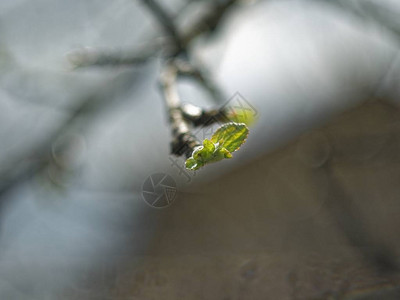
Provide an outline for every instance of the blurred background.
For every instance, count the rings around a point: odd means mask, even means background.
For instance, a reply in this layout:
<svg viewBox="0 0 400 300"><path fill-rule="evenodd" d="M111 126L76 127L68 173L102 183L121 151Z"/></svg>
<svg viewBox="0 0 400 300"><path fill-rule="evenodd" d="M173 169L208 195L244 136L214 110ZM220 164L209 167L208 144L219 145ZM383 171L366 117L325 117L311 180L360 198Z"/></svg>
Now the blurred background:
<svg viewBox="0 0 400 300"><path fill-rule="evenodd" d="M220 92L218 102L195 80L179 79L178 89L182 102L210 108L226 105L240 107L257 119L246 142L231 160L219 162L195 172L184 171L184 159L170 155L171 129L158 79L165 63L166 41L165 25L147 4L154 1L1 0L0 9L0 299L224 299L400 299L400 203L400 143L399 80L400 2L393 0L341 0L241 1L173 0L159 2L182 35L199 31L187 46L192 61L208 72L210 81ZM168 177L174 190L173 204L156 208L143 201L149 178L159 178L157 174ZM199 136L210 136L209 127L197 130ZM216 17L200 24L205 15Z"/></svg>

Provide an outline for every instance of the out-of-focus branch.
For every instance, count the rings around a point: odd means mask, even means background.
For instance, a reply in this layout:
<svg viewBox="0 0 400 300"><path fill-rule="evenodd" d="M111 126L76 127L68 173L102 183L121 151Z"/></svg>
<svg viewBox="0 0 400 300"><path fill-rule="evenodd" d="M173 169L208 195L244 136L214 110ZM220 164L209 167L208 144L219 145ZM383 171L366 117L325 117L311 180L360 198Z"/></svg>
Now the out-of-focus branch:
<svg viewBox="0 0 400 300"><path fill-rule="evenodd" d="M205 90L207 90L216 103L222 103L225 99L222 92L218 86L208 73L208 72L204 67L196 66L192 63L187 60L178 60L176 65L177 65L179 75L189 77L193 79L199 83Z"/></svg>
<svg viewBox="0 0 400 300"><path fill-rule="evenodd" d="M239 0L228 0L224 1L212 1L207 3L208 7L202 14L182 31L182 40L185 46L189 43L194 39L200 35L207 32L213 32L217 28L224 16L227 11L239 2Z"/></svg>
<svg viewBox="0 0 400 300"><path fill-rule="evenodd" d="M174 54L176 55L186 51L186 47L193 39L206 32L213 32L220 23L227 10L239 2L238 0L213 1L206 4L208 7L201 15L190 24L182 30L182 35L172 19L172 18L158 2L154 0L142 0L143 4L145 4L155 16L163 27L165 32L173 38L177 49Z"/></svg>
<svg viewBox="0 0 400 300"><path fill-rule="evenodd" d="M173 39L176 49L173 53L175 55L179 54L185 51L184 45L182 43L180 35L176 26L172 18L166 11L157 1L153 0L141 0L144 5L153 13L156 19L162 26L167 35L168 35Z"/></svg>
<svg viewBox="0 0 400 300"><path fill-rule="evenodd" d="M145 62L152 58L160 52L165 58L177 56L187 52L187 46L197 37L204 33L213 31L218 27L227 11L240 1L237 0L213 1L203 3L208 6L194 21L181 29L171 20L176 19L186 12L187 6L180 10L176 16L172 17L164 10L162 6L153 0L149 1L143 0L142 1L154 15L163 27L164 30L170 38L155 39L144 45L141 49L130 52L126 52L122 53L122 57L117 53L108 53L105 51L78 51L69 55L71 63L77 68L93 66L109 66L132 65ZM212 86L209 79L207 85ZM204 81L208 77L202 76Z"/></svg>
<svg viewBox="0 0 400 300"><path fill-rule="evenodd" d="M343 9L347 12L351 13L363 20L371 21L381 27L383 27L393 34L399 39L400 37L400 27L398 22L398 15L392 10L384 5L380 5L380 1L350 1L337 0L333 1L329 1L329 4L335 5Z"/></svg>
<svg viewBox="0 0 400 300"><path fill-rule="evenodd" d="M126 65L126 66L142 64L155 57L161 50L160 45L151 45L149 44L140 49L133 51L129 51L109 52L105 50L92 49L86 48L72 52L68 56L68 61L72 64L74 68L79 68L93 66L117 66Z"/></svg>
<svg viewBox="0 0 400 300"><path fill-rule="evenodd" d="M7 165L0 166L3 171L0 174L0 200L9 191L14 187L22 183L36 175L47 167L52 162L51 148L52 144L57 138L70 131L76 125L77 121L85 117L85 123L89 124L93 120L94 114L104 110L111 104L110 99L114 94L123 91L122 87L128 86L133 86L137 81L138 77L131 78L131 74L124 73L119 75L107 85L82 99L82 100L67 118L62 121L43 141L31 149L29 149L23 159L19 156L14 159L7 161Z"/></svg>

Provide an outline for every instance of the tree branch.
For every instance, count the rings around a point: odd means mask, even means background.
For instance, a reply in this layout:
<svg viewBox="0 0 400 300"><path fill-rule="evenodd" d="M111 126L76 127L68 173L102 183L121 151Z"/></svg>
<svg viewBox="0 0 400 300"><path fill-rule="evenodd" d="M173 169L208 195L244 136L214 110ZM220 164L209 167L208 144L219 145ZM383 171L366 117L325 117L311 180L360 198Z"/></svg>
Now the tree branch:
<svg viewBox="0 0 400 300"><path fill-rule="evenodd" d="M204 67L195 66L194 64L187 60L177 60L176 65L178 69L178 74L181 76L186 76L191 78L195 80L206 90L207 90L216 103L222 103L225 99L222 92L219 88L217 84L215 84L208 72Z"/></svg>
<svg viewBox="0 0 400 300"><path fill-rule="evenodd" d="M207 5L209 5L208 9L203 12L192 24L188 25L182 33L182 40L185 46L200 35L207 32L213 32L217 28L224 16L227 11L239 2L239 0L226 0L224 1L213 1Z"/></svg>
<svg viewBox="0 0 400 300"><path fill-rule="evenodd" d="M164 57L172 57L186 53L188 44L201 34L215 30L219 24L226 12L238 2L238 0L228 0L222 3L218 1L207 3L208 9L204 12L195 20L180 32L176 25L174 24L173 19L158 3L153 0L141 0L156 17L169 37L172 38L172 44L170 39L157 39L145 45L140 49L132 52L120 53L108 53L105 51L79 51L71 53L69 59L73 65L77 68L93 66L109 66L132 65L143 63L152 58L158 53L163 52ZM216 91L215 85L212 84L211 80L207 80L207 76L203 76L201 80L208 88L211 92L213 90L214 98L222 98ZM181 9L175 19L185 12L186 6Z"/></svg>
<svg viewBox="0 0 400 300"><path fill-rule="evenodd" d="M96 49L85 48L83 49L71 52L67 57L69 61L73 66L74 68L78 68L94 66L105 66L128 65L135 65L142 64L153 58L161 51L161 47L158 45L147 45L140 49L131 52L125 51L113 52L103 51Z"/></svg>
<svg viewBox="0 0 400 300"><path fill-rule="evenodd" d="M180 35L176 26L174 23L172 18L160 4L155 0L141 0L144 5L152 12L157 20L163 28L166 34L172 37L175 45L176 49L172 56L185 52L185 48L182 43Z"/></svg>
<svg viewBox="0 0 400 300"><path fill-rule="evenodd" d="M177 91L176 82L178 70L174 60L169 60L166 64L164 69L160 77L160 86L162 90L167 108L173 139L171 143L171 153L179 156L184 155L189 158L195 146L202 145L191 132L187 121L184 117L181 108L181 102Z"/></svg>

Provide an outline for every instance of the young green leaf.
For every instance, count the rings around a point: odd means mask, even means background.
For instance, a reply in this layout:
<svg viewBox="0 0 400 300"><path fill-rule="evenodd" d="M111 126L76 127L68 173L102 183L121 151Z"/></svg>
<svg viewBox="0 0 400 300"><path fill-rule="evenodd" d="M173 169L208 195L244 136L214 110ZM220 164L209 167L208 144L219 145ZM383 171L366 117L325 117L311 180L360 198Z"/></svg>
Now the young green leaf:
<svg viewBox="0 0 400 300"><path fill-rule="evenodd" d="M246 125L242 123L232 123L223 124L213 135L211 140L205 139L202 146L195 147L191 157L186 160L185 165L187 169L196 170L208 163L216 162L226 158L232 158L231 152L237 151L245 141L249 131Z"/></svg>
<svg viewBox="0 0 400 300"><path fill-rule="evenodd" d="M231 122L223 125L214 133L211 139L212 143L218 143L224 147L230 152L233 152L240 148L246 139L249 131L247 126L243 123L235 123Z"/></svg>

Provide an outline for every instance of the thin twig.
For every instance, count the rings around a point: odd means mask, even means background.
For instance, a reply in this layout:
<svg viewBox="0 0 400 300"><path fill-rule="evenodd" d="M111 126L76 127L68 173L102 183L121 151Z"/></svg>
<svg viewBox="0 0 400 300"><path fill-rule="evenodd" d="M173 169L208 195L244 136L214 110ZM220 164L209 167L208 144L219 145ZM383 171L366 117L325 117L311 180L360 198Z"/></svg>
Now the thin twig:
<svg viewBox="0 0 400 300"><path fill-rule="evenodd" d="M136 50L131 53L127 51L123 53L108 53L105 51L78 51L70 54L70 59L76 68L95 66L109 66L132 65L144 62L152 58L158 53L163 53L163 56L167 58L176 56L187 52L187 47L195 38L204 33L213 31L217 28L226 12L238 2L238 0L228 0L221 4L217 1L204 4L209 6L206 11L199 15L199 17L180 31L172 20L178 18L185 13L186 7L180 9L177 15L172 18L157 2L153 1L141 0L157 18L162 25L164 30L173 41L166 39L155 39L142 47L142 50ZM214 95L213 97L223 99L222 95L218 94L217 90L207 76L203 76L203 82Z"/></svg>
<svg viewBox="0 0 400 300"><path fill-rule="evenodd" d="M137 50L130 52L125 51L115 52L102 51L97 49L93 49L87 48L71 52L68 56L68 61L72 64L74 68L80 68L94 66L116 66L127 65L125 66L142 64L146 62L150 59L155 57L160 51L160 47L148 45L142 48L144 49Z"/></svg>
<svg viewBox="0 0 400 300"><path fill-rule="evenodd" d="M173 137L171 144L171 153L179 156L186 155L184 156L189 157L193 151L193 148L201 144L193 134L191 133L189 125L187 121L184 117L181 108L181 102L177 91L176 82L178 70L174 60L169 60L166 64L164 69L160 77L160 86L162 90L166 104Z"/></svg>
<svg viewBox="0 0 400 300"><path fill-rule="evenodd" d="M195 80L206 90L207 90L216 103L222 103L225 98L222 92L218 86L208 73L208 71L203 67L196 66L192 63L187 60L181 60L183 59L177 61L178 75L182 76L186 76L191 78Z"/></svg>
<svg viewBox="0 0 400 300"><path fill-rule="evenodd" d="M176 51L175 55L181 53L185 51L180 35L176 26L174 23L172 18L167 12L157 1L153 0L142 0L142 2L154 15L157 20L163 28L167 35L171 36L173 39L176 47Z"/></svg>
<svg viewBox="0 0 400 300"><path fill-rule="evenodd" d="M182 39L184 46L188 45L189 43L203 33L212 32L217 28L224 16L227 11L239 2L238 0L227 0L225 1L213 1L210 3L206 3L209 5L208 9L203 12L193 23L188 25L182 33Z"/></svg>

